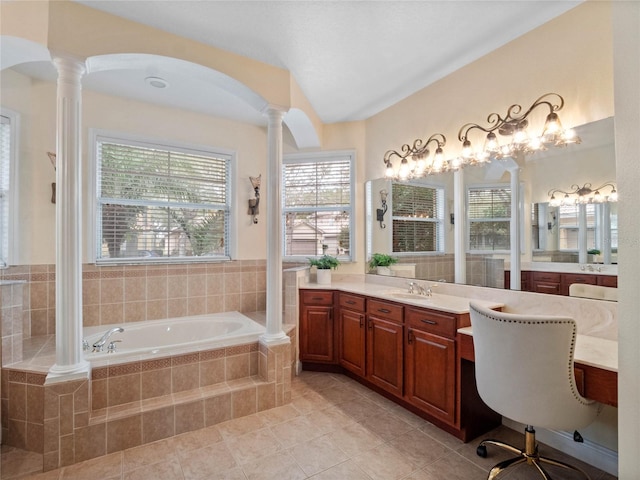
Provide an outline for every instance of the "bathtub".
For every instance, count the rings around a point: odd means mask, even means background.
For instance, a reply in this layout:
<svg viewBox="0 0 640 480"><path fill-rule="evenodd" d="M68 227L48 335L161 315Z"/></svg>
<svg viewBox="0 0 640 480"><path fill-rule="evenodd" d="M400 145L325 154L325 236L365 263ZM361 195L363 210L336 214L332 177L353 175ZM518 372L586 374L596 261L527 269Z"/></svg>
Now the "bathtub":
<svg viewBox="0 0 640 480"><path fill-rule="evenodd" d="M102 352L85 351L84 358L92 363L102 360L116 360L120 361L160 357L243 344L257 341L259 336L265 332L265 327L236 311L192 316L169 319L96 326L83 328L83 338L90 346L102 337L104 333L112 328L121 327L125 332L115 332L107 341ZM107 347L111 341L116 341L116 352L108 352Z"/></svg>

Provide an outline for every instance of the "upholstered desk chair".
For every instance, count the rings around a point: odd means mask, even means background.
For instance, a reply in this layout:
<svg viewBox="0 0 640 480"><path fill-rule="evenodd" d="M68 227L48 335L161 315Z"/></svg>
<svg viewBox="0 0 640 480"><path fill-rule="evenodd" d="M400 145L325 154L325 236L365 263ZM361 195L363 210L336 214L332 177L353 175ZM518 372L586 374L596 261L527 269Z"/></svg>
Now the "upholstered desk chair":
<svg viewBox="0 0 640 480"><path fill-rule="evenodd" d="M588 475L577 467L539 455L533 426L550 429L571 431L589 425L598 414L600 405L581 396L575 384L573 360L576 337L576 325L574 319L563 317L523 315L498 312L470 303L470 309L475 355L475 368L477 387L480 397L492 409L503 416L526 425L525 434L525 446L523 450L492 439L483 440L477 448L478 456L487 457L486 445L496 445L519 456L494 465L487 479L492 479L508 467L525 462L534 466L544 479L551 478L540 463L545 463L581 472L588 480Z"/></svg>
<svg viewBox="0 0 640 480"><path fill-rule="evenodd" d="M616 287L609 287L586 284L571 284L569 287L569 296L612 301L618 301L618 291Z"/></svg>

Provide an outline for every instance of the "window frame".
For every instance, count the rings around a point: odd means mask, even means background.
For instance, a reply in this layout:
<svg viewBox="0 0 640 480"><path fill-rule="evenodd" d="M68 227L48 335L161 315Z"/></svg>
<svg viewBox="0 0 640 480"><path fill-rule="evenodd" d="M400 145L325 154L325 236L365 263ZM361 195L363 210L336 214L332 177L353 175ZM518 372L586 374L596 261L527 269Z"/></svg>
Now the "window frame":
<svg viewBox="0 0 640 480"><path fill-rule="evenodd" d="M471 227L472 223L481 223L503 221L508 221L510 242L512 216L508 217L488 217L481 219L471 219L470 214L470 199L469 193L473 190L482 190L501 189L509 191L510 201L510 206L512 203L512 192L511 185L507 183L494 183L490 184L473 184L466 187L465 201L466 223L466 251L470 254L509 254L512 249L497 249L491 250L471 249ZM521 202L518 202L518 208L521 208Z"/></svg>
<svg viewBox="0 0 640 480"><path fill-rule="evenodd" d="M19 254L18 250L20 243L18 239L19 198L18 193L19 180L17 164L18 164L18 155L20 136L20 114L6 107L0 106L0 115L8 118L11 127L9 137L9 154L6 167L9 169L8 178L8 188L5 197L8 203L6 229L7 227L6 238L0 238L4 245L0 252L4 257L0 256L0 269L8 268L10 266L16 264ZM2 251L6 248L6 252Z"/></svg>
<svg viewBox="0 0 640 480"><path fill-rule="evenodd" d="M91 200L91 208L86 217L91 232L87 241L86 250L91 256L89 260L97 265L165 264L198 263L208 262L212 263L230 261L236 257L237 245L237 232L236 211L234 207L235 192L234 181L236 177L237 161L237 155L235 151L214 146L183 142L178 140L161 138L145 135L139 135L109 130L97 129L90 129L89 134L91 179L89 193ZM97 215L99 202L98 195L98 142L106 140L123 143L134 147L153 148L190 154L220 156L227 157L228 163L228 179L226 205L228 219L226 235L227 241L227 248L225 257L187 256L165 257L148 257L98 258L98 252L101 248L101 242L98 238L98 230Z"/></svg>
<svg viewBox="0 0 640 480"><path fill-rule="evenodd" d="M354 262L357 257L357 248L355 226L355 177L356 155L355 150L338 150L334 151L330 151L296 154L283 155L283 167L280 176L282 187L281 214L281 229L280 236L282 244L281 247L282 261L287 262L303 262L307 263L309 258L316 258L321 255L286 255L286 216L288 212L301 211L297 208L286 208L286 193L284 185L285 171L285 165L292 164L309 163L344 160L344 157L348 157L349 161L350 175L349 181L350 185L350 204L346 209L349 213L349 254L347 258L341 257L339 262L344 263ZM319 207L316 211L324 211L333 210L333 207ZM304 211L308 211L310 207L304 207ZM346 210L341 205L340 210Z"/></svg>
<svg viewBox="0 0 640 480"><path fill-rule="evenodd" d="M426 183L414 181L399 181L391 180L390 185L391 191L389 195L391 199L390 213L391 223L391 228L390 230L392 255L400 257L405 256L426 256L441 255L445 253L446 234L445 229L445 213L446 190L444 185L432 182ZM395 184L400 185L409 185L417 187L429 188L436 190L438 211L438 218L434 219L424 219L423 221L436 224L437 241L436 239L437 250L432 251L423 251L401 252L393 251L393 226L395 221L402 221L400 217L393 215L394 206L393 203L393 190Z"/></svg>

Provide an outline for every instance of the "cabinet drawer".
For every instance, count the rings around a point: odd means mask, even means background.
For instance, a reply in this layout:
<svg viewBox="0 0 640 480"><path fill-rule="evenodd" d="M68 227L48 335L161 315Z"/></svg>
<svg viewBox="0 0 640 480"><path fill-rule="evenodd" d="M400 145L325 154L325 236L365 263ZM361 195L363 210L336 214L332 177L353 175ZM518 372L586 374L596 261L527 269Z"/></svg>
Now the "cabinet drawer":
<svg viewBox="0 0 640 480"><path fill-rule="evenodd" d="M617 276L603 275L598 275L597 284L601 286L613 287L617 287L618 285Z"/></svg>
<svg viewBox="0 0 640 480"><path fill-rule="evenodd" d="M371 315L401 323L403 322L403 307L399 305L372 299L367 302L367 313Z"/></svg>
<svg viewBox="0 0 640 480"><path fill-rule="evenodd" d="M591 284L595 285L597 282L597 278L595 275L581 274L563 274L563 279L566 284L569 285L576 283L581 284Z"/></svg>
<svg viewBox="0 0 640 480"><path fill-rule="evenodd" d="M543 272L533 272L532 277L534 282L555 282L559 283L561 279L561 273Z"/></svg>
<svg viewBox="0 0 640 480"><path fill-rule="evenodd" d="M365 310L365 298L350 294L340 293L339 296L339 305L342 307L362 312L366 311Z"/></svg>
<svg viewBox="0 0 640 480"><path fill-rule="evenodd" d="M428 332L449 337L454 338L456 334L457 319L455 315L428 310L408 308L406 312L406 320L408 327Z"/></svg>
<svg viewBox="0 0 640 480"><path fill-rule="evenodd" d="M308 305L333 305L333 291L322 291L306 290L301 292L301 299L303 304Z"/></svg>

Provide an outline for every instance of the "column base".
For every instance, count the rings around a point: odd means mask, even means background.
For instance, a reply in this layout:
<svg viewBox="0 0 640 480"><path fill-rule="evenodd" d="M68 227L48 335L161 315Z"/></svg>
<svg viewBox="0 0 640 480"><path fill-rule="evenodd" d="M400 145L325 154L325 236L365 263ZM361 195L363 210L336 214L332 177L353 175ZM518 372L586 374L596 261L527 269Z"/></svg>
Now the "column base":
<svg viewBox="0 0 640 480"><path fill-rule="evenodd" d="M91 368L90 363L86 361L83 361L76 364L60 366L55 364L51 367L45 381L45 385L64 382L74 380L89 379Z"/></svg>
<svg viewBox="0 0 640 480"><path fill-rule="evenodd" d="M274 334L270 334L266 333L259 337L259 342L268 345L277 345L286 344L290 343L290 339L282 330L278 333Z"/></svg>

